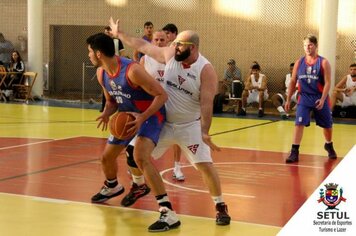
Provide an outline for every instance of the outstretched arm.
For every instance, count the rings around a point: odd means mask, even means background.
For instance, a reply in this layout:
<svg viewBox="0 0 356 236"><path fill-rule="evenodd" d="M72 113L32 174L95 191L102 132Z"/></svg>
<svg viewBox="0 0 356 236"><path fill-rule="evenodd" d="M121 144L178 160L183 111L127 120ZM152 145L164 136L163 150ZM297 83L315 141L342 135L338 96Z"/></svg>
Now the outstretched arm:
<svg viewBox="0 0 356 236"><path fill-rule="evenodd" d="M168 62L174 55L175 49L171 47L158 47L144 40L144 39L132 37L127 34L120 29L119 24L119 20L114 21L112 17L110 19L110 28L111 26L113 36L119 38L125 44L143 53L148 55L153 58L157 61L164 64Z"/></svg>

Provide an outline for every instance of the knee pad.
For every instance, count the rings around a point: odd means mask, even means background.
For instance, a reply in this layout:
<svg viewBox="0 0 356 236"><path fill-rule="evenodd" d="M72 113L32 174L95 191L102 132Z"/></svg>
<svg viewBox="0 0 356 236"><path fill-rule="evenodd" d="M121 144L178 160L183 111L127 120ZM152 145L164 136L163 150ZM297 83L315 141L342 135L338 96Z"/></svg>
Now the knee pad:
<svg viewBox="0 0 356 236"><path fill-rule="evenodd" d="M126 148L126 152L127 162L128 166L135 168L139 168L138 167L135 162L134 159L133 150L134 152L134 146L130 145L129 144Z"/></svg>

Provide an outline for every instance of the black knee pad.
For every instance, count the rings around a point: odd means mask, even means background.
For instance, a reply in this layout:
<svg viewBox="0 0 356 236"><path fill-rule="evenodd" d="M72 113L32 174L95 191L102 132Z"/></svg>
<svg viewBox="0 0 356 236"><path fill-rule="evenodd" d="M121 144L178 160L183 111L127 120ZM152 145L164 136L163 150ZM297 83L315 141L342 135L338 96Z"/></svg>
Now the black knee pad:
<svg viewBox="0 0 356 236"><path fill-rule="evenodd" d="M138 168L138 167L135 162L134 159L133 150L134 152L134 146L130 145L129 144L126 148L126 152L127 162L128 166L136 168Z"/></svg>

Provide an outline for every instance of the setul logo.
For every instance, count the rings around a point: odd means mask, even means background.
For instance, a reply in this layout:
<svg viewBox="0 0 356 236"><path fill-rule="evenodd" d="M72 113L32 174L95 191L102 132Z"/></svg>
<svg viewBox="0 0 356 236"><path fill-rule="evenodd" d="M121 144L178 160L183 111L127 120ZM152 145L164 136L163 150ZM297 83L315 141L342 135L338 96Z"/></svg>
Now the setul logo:
<svg viewBox="0 0 356 236"><path fill-rule="evenodd" d="M345 202L347 200L342 196L343 194L343 189L341 188L338 189L338 184L333 183L329 183L324 185L326 189L324 192L324 189L320 189L320 193L319 191L320 197L317 203L323 202L328 208L325 210L332 210L334 209L339 210L335 207L341 203L341 201Z"/></svg>

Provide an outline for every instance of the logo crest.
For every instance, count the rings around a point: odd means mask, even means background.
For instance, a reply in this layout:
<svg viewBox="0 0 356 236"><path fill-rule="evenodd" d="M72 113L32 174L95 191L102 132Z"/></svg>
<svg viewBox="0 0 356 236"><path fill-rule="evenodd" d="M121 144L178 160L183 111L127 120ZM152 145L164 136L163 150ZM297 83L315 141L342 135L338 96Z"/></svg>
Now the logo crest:
<svg viewBox="0 0 356 236"><path fill-rule="evenodd" d="M109 85L110 83L110 86L113 91L117 90L117 86L113 80L110 80Z"/></svg>
<svg viewBox="0 0 356 236"><path fill-rule="evenodd" d="M164 76L164 70L157 70L157 72L161 78L162 77Z"/></svg>
<svg viewBox="0 0 356 236"><path fill-rule="evenodd" d="M196 154L197 150L199 146L199 144L196 144L188 146L188 149L194 154Z"/></svg>
<svg viewBox="0 0 356 236"><path fill-rule="evenodd" d="M338 184L334 183L329 183L324 185L326 189L320 189L320 193L319 191L320 197L317 203L323 202L328 208L325 210L332 210L334 209L339 210L335 207L341 203L341 201L345 202L347 200L342 196L343 194L343 190L342 188L338 188Z"/></svg>
<svg viewBox="0 0 356 236"><path fill-rule="evenodd" d="M180 85L182 85L182 83L186 81L184 78L179 75L178 76L178 80Z"/></svg>

